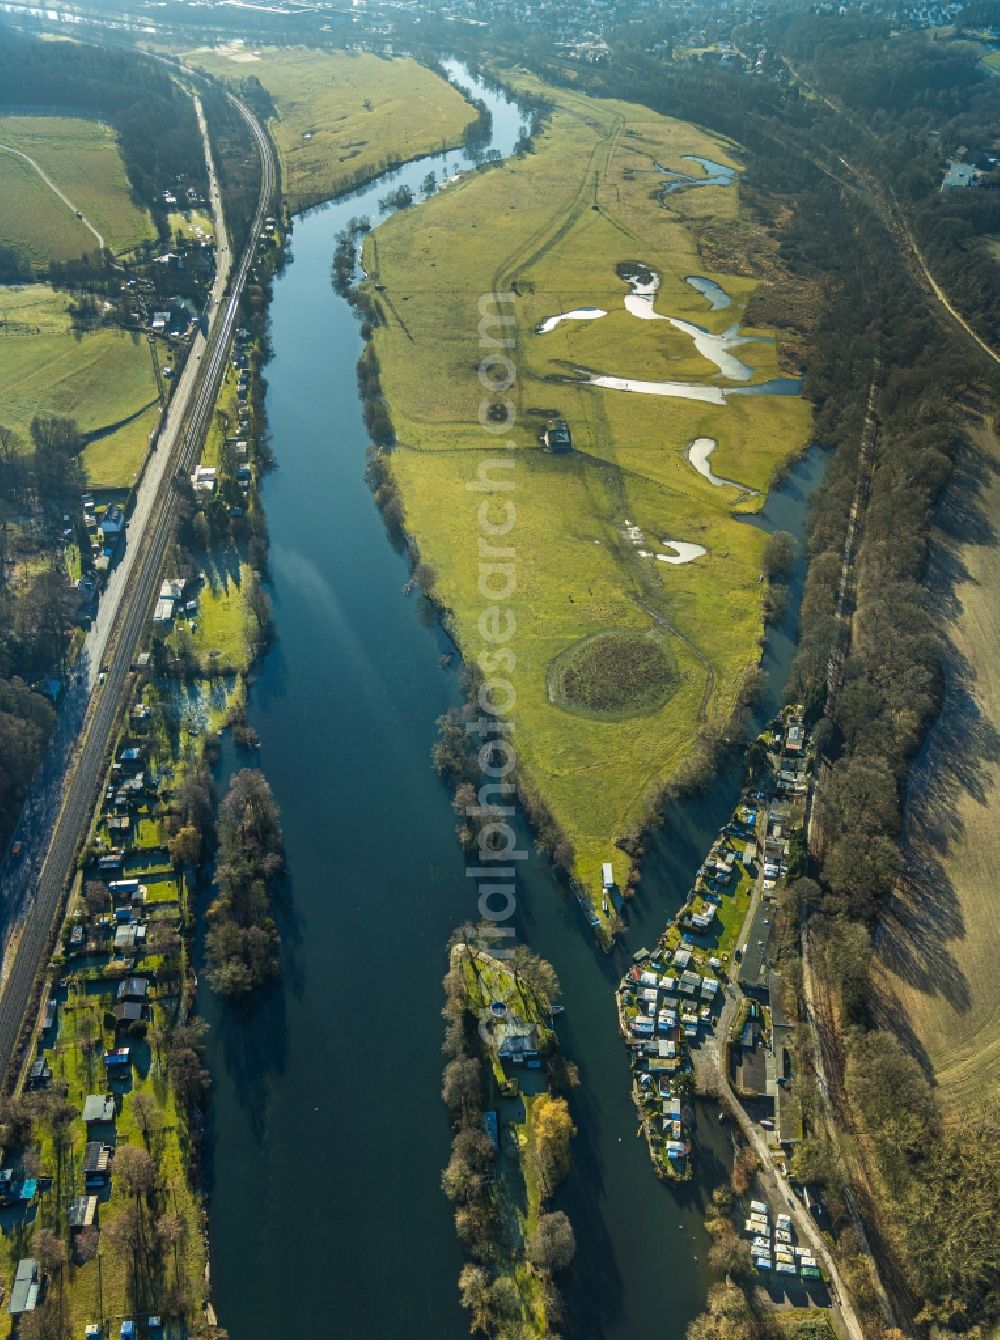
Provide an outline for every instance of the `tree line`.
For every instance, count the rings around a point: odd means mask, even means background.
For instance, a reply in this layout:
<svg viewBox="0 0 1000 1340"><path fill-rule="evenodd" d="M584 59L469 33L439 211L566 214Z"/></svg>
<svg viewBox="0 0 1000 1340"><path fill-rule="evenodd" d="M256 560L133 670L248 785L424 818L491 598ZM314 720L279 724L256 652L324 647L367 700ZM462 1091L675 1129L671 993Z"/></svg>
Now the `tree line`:
<svg viewBox="0 0 1000 1340"><path fill-rule="evenodd" d="M463 971L464 957L471 952L463 942L471 928L464 928L452 937L449 968L444 979L445 1058L441 1095L454 1127L451 1157L441 1179L445 1194L455 1206L455 1226L467 1260L459 1277L459 1290L474 1335L503 1336L520 1322L525 1304L514 1276L520 1262L527 1266L539 1283L547 1326L557 1323L563 1309L556 1280L570 1267L575 1253L575 1242L568 1216L545 1206L569 1169L571 1137L575 1132L565 1098L552 1091L531 1099L528 1143L518 1156L530 1163L530 1175L539 1189L539 1209L532 1232L525 1237L512 1208L498 1149L489 1135L484 1122L489 1062L478 1028L478 1019L471 1009ZM522 980L522 990L543 1004L554 1000L559 987L552 966L523 946L517 946L509 970ZM550 1062L550 1076L571 1083L571 1066Z"/></svg>
<svg viewBox="0 0 1000 1340"><path fill-rule="evenodd" d="M218 849L215 877L218 892L207 910L206 950L210 983L220 994L239 999L277 979L279 938L271 903L284 868L284 849L277 807L263 773L246 768L235 774L220 807L217 825Z"/></svg>

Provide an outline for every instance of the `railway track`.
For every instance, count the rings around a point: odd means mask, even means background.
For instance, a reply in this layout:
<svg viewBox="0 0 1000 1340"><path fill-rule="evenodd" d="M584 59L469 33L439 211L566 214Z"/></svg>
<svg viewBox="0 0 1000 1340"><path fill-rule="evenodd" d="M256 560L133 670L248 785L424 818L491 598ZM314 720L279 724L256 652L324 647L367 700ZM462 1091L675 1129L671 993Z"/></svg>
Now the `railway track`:
<svg viewBox="0 0 1000 1340"><path fill-rule="evenodd" d="M34 892L0 995L0 1069L9 1084L30 1037L30 1008L40 989L40 980L78 852L85 839L102 780L110 740L125 703L133 659L149 617L177 507L173 478L192 469L207 428L225 367L240 301L276 182L273 151L266 133L246 105L232 94L226 94L253 134L261 161L261 187L252 229L237 270L212 324L191 406L176 439L162 489L140 539L140 549L105 652L106 678L93 692L77 745L66 772L58 811L48 840Z"/></svg>

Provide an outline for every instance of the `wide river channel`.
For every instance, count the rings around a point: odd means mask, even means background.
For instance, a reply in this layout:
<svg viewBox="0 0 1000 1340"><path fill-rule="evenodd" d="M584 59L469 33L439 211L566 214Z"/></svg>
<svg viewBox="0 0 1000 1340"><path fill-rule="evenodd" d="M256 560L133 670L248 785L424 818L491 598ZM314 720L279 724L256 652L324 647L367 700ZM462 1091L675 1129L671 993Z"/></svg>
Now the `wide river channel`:
<svg viewBox="0 0 1000 1340"><path fill-rule="evenodd" d="M448 795L430 767L436 717L459 700L455 673L440 666L451 644L403 591L408 564L391 546L363 478L366 441L354 374L362 343L354 314L329 283L335 236L352 215L378 216L387 181L417 189L429 170L464 165L455 152L424 159L296 221L291 262L274 286L267 410L279 467L265 482L277 642L261 664L250 698L250 717L261 739L259 758L281 807L290 874L279 919L283 945L281 986L246 1014L223 1010L203 989L199 1005L211 1022L214 1131L208 1161L213 1290L220 1322L236 1340L288 1337L462 1340L468 1333L456 1290L462 1261L440 1179L451 1139L440 1095L444 945L455 925L475 915L475 886L465 875ZM519 937L554 963L563 987L562 1047L580 1068L572 1173L556 1202L572 1219L579 1247L561 1332L568 1337L682 1337L708 1288L703 1201L726 1168L727 1137L709 1109L699 1121L698 1184L679 1195L654 1179L629 1096L629 1064L617 1033L613 989L629 953L653 941L680 902L739 785L735 764L697 802L678 807L655 838L624 945L612 957L598 955L577 903L560 889L543 862L525 861L519 891ZM821 461L812 452L769 501L763 523L801 534L807 496L819 480ZM799 569L787 624L771 633L766 653L769 710L777 704L788 672L802 576ZM508 155L520 131L521 115L502 95L462 77L493 111L493 147Z"/></svg>

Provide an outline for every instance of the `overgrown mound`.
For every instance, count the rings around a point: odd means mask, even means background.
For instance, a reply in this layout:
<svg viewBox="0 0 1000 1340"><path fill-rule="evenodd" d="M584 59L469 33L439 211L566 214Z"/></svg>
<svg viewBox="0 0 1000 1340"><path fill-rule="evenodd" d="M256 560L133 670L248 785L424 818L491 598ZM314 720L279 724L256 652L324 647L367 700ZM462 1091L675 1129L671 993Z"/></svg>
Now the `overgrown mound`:
<svg viewBox="0 0 1000 1340"><path fill-rule="evenodd" d="M680 677L676 661L670 649L656 635L631 631L609 631L586 638L559 654L550 667L549 686L551 700L568 710L590 715L618 718L658 710L676 690Z"/></svg>

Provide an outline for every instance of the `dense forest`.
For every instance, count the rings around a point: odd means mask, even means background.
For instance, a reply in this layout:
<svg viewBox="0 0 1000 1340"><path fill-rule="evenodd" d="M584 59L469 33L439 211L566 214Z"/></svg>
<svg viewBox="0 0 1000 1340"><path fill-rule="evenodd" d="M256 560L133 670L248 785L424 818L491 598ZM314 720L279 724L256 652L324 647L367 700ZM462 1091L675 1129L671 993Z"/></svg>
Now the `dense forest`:
<svg viewBox="0 0 1000 1340"><path fill-rule="evenodd" d="M246 122L219 85L206 79L203 83L200 92L218 174L226 224L234 254L241 250L248 241L259 197L261 165L256 143ZM260 97L255 97L250 104L265 121L269 109ZM241 91L245 94L246 83Z"/></svg>
<svg viewBox="0 0 1000 1340"><path fill-rule="evenodd" d="M7 566L7 528L0 526L0 836L4 837L12 830L55 723L55 713L47 700L27 687L41 676L58 673L66 653L73 606L64 565L54 557L56 550L41 549L41 561L30 570L23 589L14 595ZM0 424L0 506L7 515L36 514L41 534L62 534L65 509L76 506L85 481L79 455L83 440L74 420L54 416L34 418L30 427L30 441L24 442L16 432Z"/></svg>

